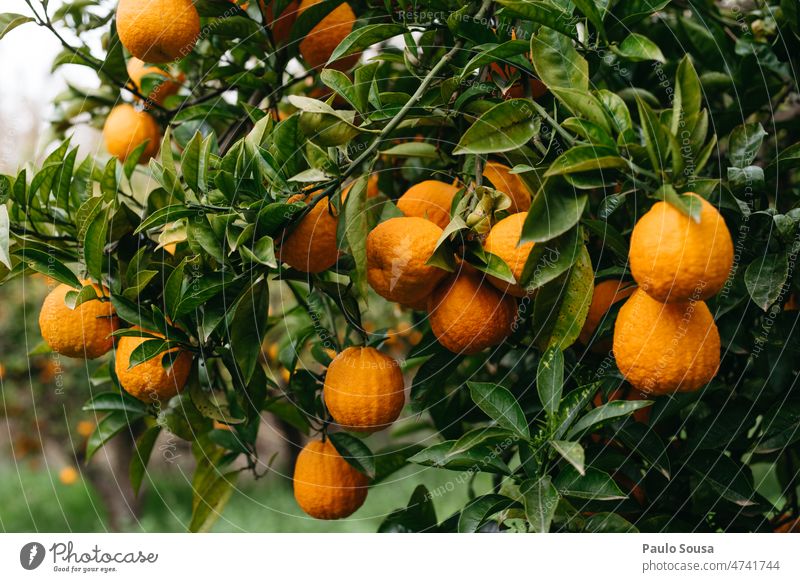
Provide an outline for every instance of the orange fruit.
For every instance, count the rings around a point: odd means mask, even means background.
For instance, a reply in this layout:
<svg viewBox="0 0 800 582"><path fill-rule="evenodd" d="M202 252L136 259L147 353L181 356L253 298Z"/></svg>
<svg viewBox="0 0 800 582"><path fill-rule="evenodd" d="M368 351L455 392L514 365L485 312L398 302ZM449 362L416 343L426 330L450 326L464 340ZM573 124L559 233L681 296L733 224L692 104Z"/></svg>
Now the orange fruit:
<svg viewBox="0 0 800 582"><path fill-rule="evenodd" d="M367 260L367 279L372 288L384 298L404 304L418 304L426 298L446 275L445 271L434 266L427 265L426 261L430 258L443 231L436 225L424 219L415 217L396 217L379 224L369 233L366 244Z"/></svg>
<svg viewBox="0 0 800 582"><path fill-rule="evenodd" d="M712 315L703 301L661 304L641 289L637 289L621 308L614 328L613 350L617 365L626 380L646 396L695 391L705 385L716 375L720 360L720 337Z"/></svg>
<svg viewBox="0 0 800 582"><path fill-rule="evenodd" d="M324 384L323 394L326 406L335 422L350 429L372 432L386 427L397 419L404 405L404 380L398 362L389 356L372 347L349 347L337 355L328 368Z"/></svg>
<svg viewBox="0 0 800 582"><path fill-rule="evenodd" d="M139 345L152 339L148 337L124 336L119 338L115 358L115 372L121 385L125 391L144 402L159 401L164 402L177 394L182 390L188 379L192 363L192 353L178 348L173 348L168 351L135 366L130 367L130 359L133 352ZM154 332L147 332L157 337L164 338L161 334ZM168 365L167 370L161 362Z"/></svg>
<svg viewBox="0 0 800 582"><path fill-rule="evenodd" d="M158 151L160 143L160 129L154 118L148 112L135 109L132 105L122 104L113 108L106 119L103 131L104 140L109 154L117 157L124 162L134 150L147 140L147 144L140 158L139 163L147 163Z"/></svg>
<svg viewBox="0 0 800 582"><path fill-rule="evenodd" d="M424 218L429 220L443 229L449 224L451 207L454 197L459 190L457 186L436 180L428 180L419 183L408 189L397 201L397 207L406 216Z"/></svg>
<svg viewBox="0 0 800 582"><path fill-rule="evenodd" d="M110 302L97 299L87 301L72 309L65 304L66 293L76 290L66 284L61 284L48 294L43 303L39 317L39 324L42 336L45 341L53 351L68 357L92 359L102 356L114 347L111 335L117 328L120 323ZM98 296L103 295L108 296L108 290L88 281L82 281L85 286L92 285Z"/></svg>
<svg viewBox="0 0 800 582"><path fill-rule="evenodd" d="M525 264L534 246L533 242L519 244L523 225L527 217L528 212L520 212L511 215L501 220L492 227L483 244L485 250L501 258L509 267L517 283L509 283L493 276L488 276L488 280L496 287L517 297L523 297L527 294L525 288L518 282L521 280Z"/></svg>
<svg viewBox="0 0 800 582"><path fill-rule="evenodd" d="M303 39L299 45L299 51L306 63L314 70L325 66L332 53L340 43L352 30L356 17L351 7L346 2L341 4L323 18ZM340 59L328 66L341 71L349 70L359 60L360 54L354 54ZM312 6L323 0L302 0L298 9L298 16Z"/></svg>
<svg viewBox="0 0 800 582"><path fill-rule="evenodd" d="M600 282L595 286L587 317L579 336L579 340L582 344L587 345L606 314L615 303L630 296L635 290L635 285L615 279L610 279ZM612 347L609 340L595 342L589 350L596 353L606 352Z"/></svg>
<svg viewBox="0 0 800 582"><path fill-rule="evenodd" d="M318 273L330 268L335 264L339 256L337 237L338 217L333 214L326 197L317 202L314 207L293 226L282 238L279 254L281 260L297 270L309 273ZM313 196L296 195L290 198L287 202L291 203L303 200L309 203Z"/></svg>
<svg viewBox="0 0 800 582"><path fill-rule="evenodd" d="M499 345L511 333L516 314L516 301L512 296L503 294L493 286L483 280L481 274L469 267L463 267L461 271L441 284L428 298L429 320L432 330L441 344L450 351L457 353L474 354L488 347Z"/></svg>
<svg viewBox="0 0 800 582"><path fill-rule="evenodd" d="M260 0L261 7L272 31L272 35L273 39L276 44L283 44L288 41L291 35L291 29L298 15L299 2L296 0L291 1L276 18L273 15L273 6L274 2L271 2L265 6L265 2Z"/></svg>
<svg viewBox="0 0 800 582"><path fill-rule="evenodd" d="M75 484L78 480L80 475L76 469L72 466L68 466L61 469L58 476L61 483L65 485L71 485Z"/></svg>
<svg viewBox="0 0 800 582"><path fill-rule="evenodd" d="M488 161L483 171L483 176L489 180L496 190L500 191L507 195L511 200L511 206L507 209L510 214L529 211L531 203L531 194L527 187L519 175L510 173L511 169L507 166L498 162Z"/></svg>
<svg viewBox="0 0 800 582"><path fill-rule="evenodd" d="M127 63L127 69L128 75L133 85L137 91L142 92L142 80L145 75L158 75L164 77L153 90L146 97L153 102L160 105L169 97L176 94L180 88L180 82L164 70L154 66L148 66L142 61L133 56Z"/></svg>
<svg viewBox="0 0 800 582"><path fill-rule="evenodd" d="M94 432L96 425L94 422L84 420L77 423L76 432L82 437L87 438Z"/></svg>
<svg viewBox="0 0 800 582"><path fill-rule="evenodd" d="M121 42L132 55L145 62L161 64L174 61L185 56L192 51L200 34L200 18L192 0L119 0L116 13L117 31Z"/></svg>
<svg viewBox="0 0 800 582"><path fill-rule="evenodd" d="M699 224L670 204L659 201L638 221L633 230L630 247L630 265L634 280L652 297L662 302L681 302L689 300L703 300L717 293L726 282L733 262L733 246L730 234L724 220L715 207L696 194L689 194L702 204Z"/></svg>
<svg viewBox="0 0 800 582"><path fill-rule="evenodd" d="M323 441L316 440L307 444L299 454L295 466L293 478L294 497L304 512L315 518L329 520L347 517L357 510L367 498L368 478L344 460L329 440Z"/></svg>

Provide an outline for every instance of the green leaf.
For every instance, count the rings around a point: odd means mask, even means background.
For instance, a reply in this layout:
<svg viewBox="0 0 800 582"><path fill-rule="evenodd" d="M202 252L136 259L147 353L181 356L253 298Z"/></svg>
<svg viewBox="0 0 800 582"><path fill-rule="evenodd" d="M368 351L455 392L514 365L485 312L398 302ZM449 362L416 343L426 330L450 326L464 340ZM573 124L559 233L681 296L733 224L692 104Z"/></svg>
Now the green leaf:
<svg viewBox="0 0 800 582"><path fill-rule="evenodd" d="M509 390L502 386L497 384L478 382L467 382L471 397L475 404L500 426L509 429L522 438L526 439L530 437L529 427L523 411L516 399Z"/></svg>
<svg viewBox="0 0 800 582"><path fill-rule="evenodd" d="M525 514L533 530L538 533L548 533L560 498L559 492L553 484L549 476L543 476L540 480L525 480L520 486L520 490L524 496Z"/></svg>
<svg viewBox="0 0 800 582"><path fill-rule="evenodd" d="M602 16L594 0L573 0L573 2L577 8L581 11L596 28L601 39L605 40L606 34Z"/></svg>
<svg viewBox="0 0 800 582"><path fill-rule="evenodd" d="M615 53L627 60L636 62L641 61L652 60L664 63L666 60L661 50L656 43L645 36L635 33L631 33L616 47L612 47Z"/></svg>
<svg viewBox="0 0 800 582"><path fill-rule="evenodd" d="M380 152L381 156L398 157L409 157L425 159L442 159L442 154L437 145L429 142L407 142L398 144Z"/></svg>
<svg viewBox="0 0 800 582"><path fill-rule="evenodd" d="M191 208L181 204L173 204L158 209L140 223L134 232L138 233L153 229L189 216L194 216L202 212L197 208Z"/></svg>
<svg viewBox="0 0 800 582"><path fill-rule="evenodd" d="M771 253L764 255L750 263L745 271L744 280L749 294L754 303L766 312L773 305L780 295L789 274L789 267L786 255L782 254Z"/></svg>
<svg viewBox="0 0 800 582"><path fill-rule="evenodd" d="M676 74L676 80L671 127L671 133L677 137L682 129L691 133L694 127L700 112L702 99L702 89L699 78L692 62L687 53L680 62Z"/></svg>
<svg viewBox="0 0 800 582"><path fill-rule="evenodd" d="M507 11L512 13L532 22L546 25L539 30L543 30L546 27L562 33L568 36L576 36L576 28L571 16L557 6L549 2L532 0L498 0L497 3L504 7Z"/></svg>
<svg viewBox="0 0 800 582"><path fill-rule="evenodd" d="M437 528L438 522L430 493L424 485L418 485L412 494L406 507L392 512L381 524L378 529L378 533L415 533L432 531Z"/></svg>
<svg viewBox="0 0 800 582"><path fill-rule="evenodd" d="M137 440L130 463L129 470L129 479L135 496L138 496L146 469L148 463L157 439L161 431L161 426L156 426L148 428Z"/></svg>
<svg viewBox="0 0 800 582"><path fill-rule="evenodd" d="M131 354L129 368L133 368L143 363L159 356L165 352L176 347L176 343L168 340L158 339L147 339L136 347Z"/></svg>
<svg viewBox="0 0 800 582"><path fill-rule="evenodd" d="M616 400L607 403L599 407L592 409L575 423L567 434L567 439L572 439L591 429L599 426L611 420L632 414L635 411L650 406L653 401L643 400Z"/></svg>
<svg viewBox="0 0 800 582"><path fill-rule="evenodd" d="M599 99L594 95L583 89L576 89L564 87L552 87L551 91L564 105L568 109L575 115L587 119L607 133L611 134L611 127L610 122L603 105Z"/></svg>
<svg viewBox="0 0 800 582"><path fill-rule="evenodd" d="M585 209L588 199L588 195L584 193L565 188L562 180L547 179L535 196L523 226L520 243L531 242L539 243L548 241L566 232L578 223Z"/></svg>
<svg viewBox="0 0 800 582"><path fill-rule="evenodd" d="M510 474L510 470L504 461L500 458L496 447L491 447L484 445L475 446L467 451L454 452L450 455L450 451L454 449L455 441L450 440L430 446L409 458L409 462L422 465L459 471L467 470L472 471L482 471L500 474Z"/></svg>
<svg viewBox="0 0 800 582"><path fill-rule="evenodd" d="M375 477L376 473L376 468L374 456L367 445L360 439L347 433L341 432L328 434L328 437L341 456L351 465L371 479Z"/></svg>
<svg viewBox="0 0 800 582"><path fill-rule="evenodd" d="M540 337L538 343L546 348L553 346L559 347L563 350L569 347L576 341L586 319L591 302L594 284L594 275L588 251L584 245L578 259L572 267L566 281L566 286L562 291L558 307L549 320L552 324L546 335Z"/></svg>
<svg viewBox="0 0 800 582"><path fill-rule="evenodd" d="M0 15L0 39L17 27L26 23L35 21L30 17L13 13L4 13Z"/></svg>
<svg viewBox="0 0 800 582"><path fill-rule="evenodd" d="M468 154L480 154L509 151L520 148L533 138L538 133L540 122L527 99L510 99L494 106L479 117L462 136L453 154L457 155Z"/></svg>
<svg viewBox="0 0 800 582"><path fill-rule="evenodd" d="M491 517L499 512L519 507L519 503L512 499L503 495L495 494L488 494L476 498L470 501L460 513L458 522L457 531L460 533L476 533Z"/></svg>
<svg viewBox="0 0 800 582"><path fill-rule="evenodd" d="M764 416L761 425L763 433L755 439L754 453L765 454L784 450L800 439L800 401L795 400L777 402Z"/></svg>
<svg viewBox="0 0 800 582"><path fill-rule="evenodd" d="M579 145L568 150L558 157L551 165L545 174L546 177L582 172L614 168L624 168L628 166L627 161L619 155L615 149L592 145Z"/></svg>
<svg viewBox="0 0 800 582"><path fill-rule="evenodd" d="M537 75L551 91L555 87L573 89L588 94L589 80L588 63L576 50L571 39L551 28L541 27L531 38L531 56Z"/></svg>
<svg viewBox="0 0 800 582"><path fill-rule="evenodd" d="M191 521L188 528L190 532L205 532L209 531L222 512L234 491L239 472L235 470L222 475L217 474L214 478L206 480L202 489L195 491L195 506L193 510Z"/></svg>
<svg viewBox="0 0 800 582"><path fill-rule="evenodd" d="M84 258L87 271L92 278L98 281L102 279L105 254L104 251L108 236L109 223L108 216L108 210L98 213L92 221L88 224L84 240Z"/></svg>
<svg viewBox="0 0 800 582"><path fill-rule="evenodd" d="M725 499L742 507L752 506L756 503L754 499L756 495L749 467L745 468L730 458L715 451L697 451L687 460L686 467L695 474L700 482L710 485L714 490Z"/></svg>
<svg viewBox="0 0 800 582"><path fill-rule="evenodd" d="M657 172L661 171L666 165L666 162L670 153L670 145L667 128L663 126L659 118L649 105L646 103L637 95L636 100L645 141L645 146L653 169Z"/></svg>
<svg viewBox="0 0 800 582"><path fill-rule="evenodd" d="M461 79L463 80L485 65L496 62L505 64L512 60L516 66L520 59L512 59L529 51L529 43L521 40L511 40L501 44L493 43L476 46L473 50L478 52L462 69ZM527 62L524 59L522 63Z"/></svg>
<svg viewBox="0 0 800 582"><path fill-rule="evenodd" d="M654 193L654 197L662 199L699 224L702 210L702 202L694 196L679 195L670 184L664 184Z"/></svg>
<svg viewBox="0 0 800 582"><path fill-rule="evenodd" d="M111 439L130 425L128 423L139 418L143 415L139 414L132 415L123 411L109 413L99 422L94 431L87 440L86 451L86 462L88 463L92 456Z"/></svg>
<svg viewBox="0 0 800 582"><path fill-rule="evenodd" d="M614 438L619 440L632 451L639 455L653 467L669 479L671 472L669 457L665 444L655 431L649 427L637 422L628 421L620 429L615 431Z"/></svg>
<svg viewBox="0 0 800 582"><path fill-rule="evenodd" d="M584 466L585 460L585 455L583 447L577 442L571 441L551 440L550 444L555 451L571 465L582 475L586 474Z"/></svg>
<svg viewBox="0 0 800 582"><path fill-rule="evenodd" d="M728 158L732 166L739 168L744 168L752 164L755 159L767 133L764 129L761 123L750 123L737 126L731 132L728 142Z"/></svg>
<svg viewBox="0 0 800 582"><path fill-rule="evenodd" d="M54 279L76 289L80 289L82 286L76 275L59 260L55 258L52 254L33 248L21 248L19 249L14 249L13 254L20 257L26 264L30 268Z"/></svg>
<svg viewBox="0 0 800 582"><path fill-rule="evenodd" d="M589 533L639 533L638 529L625 519L616 513L604 512L600 512L592 515L587 518L585 522L583 531Z"/></svg>
<svg viewBox="0 0 800 582"><path fill-rule="evenodd" d="M188 143L183 153L181 163L182 172L184 179L191 190L198 194L204 194L207 190L207 175L210 157L212 142L211 138L204 139L201 133L197 132Z"/></svg>
<svg viewBox="0 0 800 582"><path fill-rule="evenodd" d="M261 345L263 341L266 328L269 303L269 288L266 280L259 279L244 292L236 305L228 331L231 351L240 370L245 384L249 382L255 371L261 352Z"/></svg>
<svg viewBox="0 0 800 582"><path fill-rule="evenodd" d="M12 269L11 257L9 252L10 246L10 224L7 206L4 203L0 205L0 263L10 270Z"/></svg>
<svg viewBox="0 0 800 582"><path fill-rule="evenodd" d="M566 465L557 476L553 483L558 491L565 496L598 501L608 501L626 499L627 497L619 488L610 476L606 473L597 469L591 468L586 469L585 474L581 475L572 465Z"/></svg>
<svg viewBox="0 0 800 582"><path fill-rule="evenodd" d="M344 229L344 235L355 265L355 269L351 278L360 297L366 298L368 289L367 278L367 264L366 241L369 229L367 207L367 190L368 176L364 175L356 180L351 186L344 204L344 222L340 221Z"/></svg>
<svg viewBox="0 0 800 582"><path fill-rule="evenodd" d="M320 80L335 92L345 98L354 108L358 109L358 103L353 83L347 75L335 69L323 69L320 74Z"/></svg>
<svg viewBox="0 0 800 582"><path fill-rule="evenodd" d="M328 63L334 62L345 56L360 52L373 45L405 33L406 29L405 26L397 24L372 24L357 28L345 37L339 44L328 59Z"/></svg>
<svg viewBox="0 0 800 582"><path fill-rule="evenodd" d="M510 438L514 438L514 432L498 426L490 426L472 429L463 434L455 443L449 451L450 454L457 454L468 450L477 445L488 444L499 444Z"/></svg>
<svg viewBox="0 0 800 582"><path fill-rule="evenodd" d="M537 391L541 402L545 411L551 418L559 408L563 389L564 377L564 360L563 353L557 346L552 346L547 349L542 356L539 362L536 374Z"/></svg>
<svg viewBox="0 0 800 582"><path fill-rule="evenodd" d="M125 412L132 416L147 414L147 407L143 402L124 392L105 392L96 395L82 407L82 410L88 412Z"/></svg>
<svg viewBox="0 0 800 582"><path fill-rule="evenodd" d="M583 240L578 227L569 230L562 235L543 243L539 243L534 246L527 259L521 277L521 283L527 290L535 290L552 281L565 272L572 266L580 255L583 244ZM623 258L627 260L627 246L624 247Z"/></svg>

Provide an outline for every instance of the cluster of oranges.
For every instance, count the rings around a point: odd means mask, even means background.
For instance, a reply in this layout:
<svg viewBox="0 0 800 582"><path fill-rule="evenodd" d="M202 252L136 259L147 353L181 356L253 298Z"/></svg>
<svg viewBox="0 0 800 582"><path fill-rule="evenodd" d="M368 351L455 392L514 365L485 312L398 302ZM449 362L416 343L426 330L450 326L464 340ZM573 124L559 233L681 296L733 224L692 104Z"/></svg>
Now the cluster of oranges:
<svg viewBox="0 0 800 582"><path fill-rule="evenodd" d="M629 258L631 271L638 287L630 296L620 310L614 328L613 349L618 367L628 382L645 395L660 395L698 390L715 376L720 363L720 337L713 317L704 300L716 294L723 288L733 264L733 246L731 237L723 218L713 206L696 194L689 194L692 202L700 205L699 220L692 219L667 202L658 202L636 224L632 233Z"/></svg>
<svg viewBox="0 0 800 582"><path fill-rule="evenodd" d="M42 337L52 350L62 355L73 358L95 359L109 352L114 346L113 334L119 327L119 320L110 301L108 289L87 280L82 283L93 288L97 297L81 303L73 308L67 304L67 294L74 289L64 284L59 285L46 296L40 312L39 323ZM131 356L137 347L152 337L163 338L158 332L140 329L141 335L127 335L118 339L115 357L115 373L122 387L129 393L145 402L165 401L179 392L188 379L192 361L192 353L174 347L162 357L153 358L131 367Z"/></svg>
<svg viewBox="0 0 800 582"><path fill-rule="evenodd" d="M103 130L103 137L108 153L124 161L144 144L139 161L144 164L158 152L161 134L158 122L149 111L155 106L162 106L167 99L179 92L185 80L184 75L163 67L180 59L192 52L201 35L201 23L199 14L192 0L120 0L117 9L117 28L120 41L130 54L127 69L130 84L138 99L145 98L136 105L125 103L115 106L108 115ZM310 69L318 69L325 65L338 44L352 31L356 17L348 3L342 3L327 15L299 42L298 49L303 60ZM299 15L322 0L291 1L276 18L273 13L272 2L259 1L259 7L275 45L285 45L290 38L292 26ZM360 55L353 54L339 59L327 66L345 71L353 67ZM144 76L158 78L159 82L144 95ZM246 10L248 4L231 0Z"/></svg>

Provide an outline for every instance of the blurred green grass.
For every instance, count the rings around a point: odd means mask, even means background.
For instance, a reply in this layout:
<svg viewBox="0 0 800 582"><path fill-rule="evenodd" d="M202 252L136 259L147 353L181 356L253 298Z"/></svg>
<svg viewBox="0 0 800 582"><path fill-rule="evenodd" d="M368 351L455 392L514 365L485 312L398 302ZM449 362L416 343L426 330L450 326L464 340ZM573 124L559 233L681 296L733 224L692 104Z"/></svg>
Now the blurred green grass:
<svg viewBox="0 0 800 582"><path fill-rule="evenodd" d="M462 506L468 498L468 484L459 473L444 470L409 467L372 488L364 506L348 519L335 521L318 521L305 516L295 502L287 479L271 475L259 480L242 480L228 505L212 529L216 532L375 532L387 514L406 505L416 485L425 484L431 492L440 491L444 494L432 496L440 522ZM108 530L103 504L87 479L81 479L71 485L62 484L55 473L25 465L17 466L4 462L0 467L0 530L7 532L95 532ZM191 507L191 488L189 478L178 473L161 473L153 476L145 491L140 519L126 524L123 530L134 532L184 532L189 522ZM481 492L489 488L489 479L482 476L476 479L475 488Z"/></svg>

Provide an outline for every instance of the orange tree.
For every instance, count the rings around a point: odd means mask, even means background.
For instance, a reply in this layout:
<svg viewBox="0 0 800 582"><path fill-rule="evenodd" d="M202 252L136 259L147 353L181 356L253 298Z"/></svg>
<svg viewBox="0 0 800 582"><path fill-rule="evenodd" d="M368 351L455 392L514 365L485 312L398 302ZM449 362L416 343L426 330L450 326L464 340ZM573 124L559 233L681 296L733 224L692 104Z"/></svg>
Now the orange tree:
<svg viewBox="0 0 800 582"><path fill-rule="evenodd" d="M206 529L227 500L241 471L264 472L255 444L262 414L269 411L311 435L294 470L295 499L306 512L323 520L347 516L362 504L370 486L408 463L451 469L454 483L490 473L490 486L470 488L471 500L453 515L435 515L437 492L421 487L381 525L381 531L550 531L787 530L797 521L800 408L797 385L798 109L793 57L800 47L796 2L771 0L760 3L635 0L364 1L84 0L56 8L30 0L28 14L0 14L0 38L22 25L48 28L64 45L53 65L94 69L100 86L87 91L71 85L55 102L52 130L66 138L40 164L0 178L0 260L5 279L39 271L59 283L45 302L40 322L48 347L69 356L100 358L85 409L105 415L88 443L87 458L123 430L139 436L130 478L137 490L160 430L190 441L196 458L192 530ZM412 317L423 337L399 361L387 354L388 334L369 323L387 300ZM80 159L67 136L75 124L102 126L106 152ZM279 359L289 371L287 382L277 381L263 364L262 342L273 330L282 338ZM373 434L401 417L410 426L385 449L372 451Z"/></svg>

